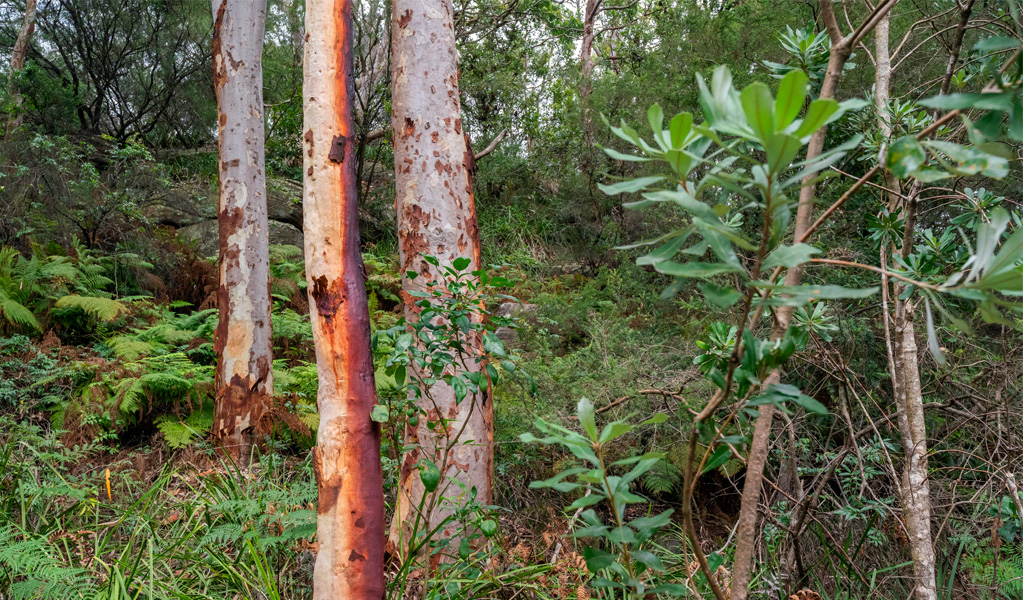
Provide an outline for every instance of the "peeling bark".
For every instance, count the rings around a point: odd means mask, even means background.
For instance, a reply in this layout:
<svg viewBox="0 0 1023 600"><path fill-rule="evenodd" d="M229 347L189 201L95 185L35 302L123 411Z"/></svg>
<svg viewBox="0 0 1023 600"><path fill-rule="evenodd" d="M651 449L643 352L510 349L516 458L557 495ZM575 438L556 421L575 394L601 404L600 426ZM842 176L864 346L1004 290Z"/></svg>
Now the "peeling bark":
<svg viewBox="0 0 1023 600"><path fill-rule="evenodd" d="M385 593L383 566L385 533L383 481L380 459L380 426L370 418L377 401L372 358L368 303L358 224L358 186L356 170L353 117L355 98L352 51L352 0L307 0L304 82L304 222L306 273L317 362L320 425L312 459L318 487L317 537L319 548L314 569L314 600L340 599L381 599Z"/></svg>
<svg viewBox="0 0 1023 600"><path fill-rule="evenodd" d="M15 129L23 123L23 115L21 111L23 100L14 78L23 68L29 46L35 27L37 1L33 0L27 0L23 24L12 51L9 76L8 77L8 92L15 109L8 119L7 128L8 135Z"/></svg>
<svg viewBox="0 0 1023 600"><path fill-rule="evenodd" d="M269 278L268 225L264 161L264 133L261 62L265 17L265 5L237 0L214 0L213 71L218 110L220 188L219 192L220 286L218 292L219 320L215 335L217 395L212 436L230 457L244 465L249 459L263 415L268 408L273 389Z"/></svg>
<svg viewBox="0 0 1023 600"><path fill-rule="evenodd" d="M480 246L472 183L473 156L462 127L452 5L450 0L394 0L392 16L392 114L401 272L416 271L417 279L404 279L406 317L413 321L418 310L408 292L426 289L427 282L441 279L440 271L422 259L423 252L436 256L442 265L450 265L457 257L471 258L470 271L480 266ZM457 403L452 389L445 383L437 383L419 403L429 416L405 433L408 441L416 447L402 460L396 513L391 524L389 551L399 554L408 542L417 507L426 494L414 466L422 456L436 463L443 474L439 488L427 501L435 506L420 527L428 530L452 514L450 507L437 505L437 498L464 496L457 484L477 489L477 502L492 505L493 434L493 407L488 394ZM429 429L426 423L442 417L450 419L448 428ZM474 356L480 353L480 340L475 340L466 351ZM455 538L453 526L441 529L440 537ZM476 362L467 360L469 369L478 370Z"/></svg>

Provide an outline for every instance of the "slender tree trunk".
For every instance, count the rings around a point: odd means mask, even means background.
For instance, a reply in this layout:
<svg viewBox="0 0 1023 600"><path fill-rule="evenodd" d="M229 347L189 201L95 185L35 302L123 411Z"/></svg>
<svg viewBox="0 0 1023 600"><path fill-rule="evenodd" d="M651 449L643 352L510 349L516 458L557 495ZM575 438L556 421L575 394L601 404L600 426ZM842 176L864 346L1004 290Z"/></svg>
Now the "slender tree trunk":
<svg viewBox="0 0 1023 600"><path fill-rule="evenodd" d="M268 225L264 164L264 133L261 62L265 19L265 4L236 0L214 0L213 68L218 108L220 175L219 212L220 255L219 320L215 338L217 395L213 429L213 437L233 459L247 465L260 422L272 395L272 340L270 315Z"/></svg>
<svg viewBox="0 0 1023 600"><path fill-rule="evenodd" d="M26 56L35 27L36 13L36 0L27 0L23 24L15 43L12 53L8 83L8 91L13 109L8 119L7 130L8 135L23 123L23 114L21 110L23 101L15 79L23 68Z"/></svg>
<svg viewBox="0 0 1023 600"><path fill-rule="evenodd" d="M918 600L936 600L936 586L935 561L931 534L926 435L912 301L900 299L897 284L894 326L894 340L886 340L894 350L894 355L889 359L899 425L905 457L900 498L913 561L915 585L914 597ZM876 59L875 94L880 130L886 139L892 135L892 125L887 109L892 74L889 44L889 14L878 22L875 32L875 55ZM902 197L900 183L889 171L885 170L885 181L888 195L887 208L893 212L901 210L905 221L903 243L899 251L903 258L907 257L913 245L916 201L920 186L913 184L908 198ZM948 69L954 69L956 60L950 59ZM879 160L886 161L886 152L882 150ZM956 36L961 44L961 33Z"/></svg>
<svg viewBox="0 0 1023 600"><path fill-rule="evenodd" d="M935 556L932 543L931 526L931 509L929 493L926 431L913 315L914 307L911 301L896 300L901 306L897 307L895 334L898 340L896 364L898 369L900 416L900 428L902 432L905 461L903 472L901 503L911 551L916 589L913 595L916 600L937 600Z"/></svg>
<svg viewBox="0 0 1023 600"><path fill-rule="evenodd" d="M370 418L377 401L372 360L368 305L358 226L358 184L354 171L355 133L352 121L354 94L352 55L352 0L307 0L304 82L304 223L306 274L317 361L319 426L318 445L314 450L314 467L318 488L317 532L319 547L314 570L314 600L347 599L379 600L385 593L383 567L385 531L383 480L380 459L380 426Z"/></svg>
<svg viewBox="0 0 1023 600"><path fill-rule="evenodd" d="M592 91L592 75L594 66L593 62L592 49L595 38L595 22L602 0L587 0L584 13L583 32L580 49L580 71L581 75L580 88L580 101L582 106L583 124L584 135L588 153L593 143L593 126L588 102Z"/></svg>
<svg viewBox="0 0 1023 600"><path fill-rule="evenodd" d="M408 292L425 290L427 282L441 280L442 273L423 259L423 252L437 257L441 265L449 265L459 256L471 259L470 271L480 266L480 245L472 185L473 155L462 127L451 0L394 0L392 18L392 114L401 272L414 271L419 277L403 279L406 318L414 322L418 310ZM493 406L487 394L457 402L453 390L446 383L438 383L425 392L419 402L427 417L405 431L411 450L405 455L400 471L396 513L391 525L389 549L398 555L406 550L421 502L425 507L418 530L430 530L452 514L452 505L438 501L441 495L459 502L468 496L459 488L476 489L476 500L485 505L492 503L493 436ZM435 493L427 495L416 469L421 458L436 463L443 477ZM452 522L440 530L440 537L452 539L458 535ZM480 355L480 340L468 340L466 354ZM479 370L475 361L467 361L467 369ZM447 427L437 426L440 419L447 419Z"/></svg>
<svg viewBox="0 0 1023 600"><path fill-rule="evenodd" d="M959 58L963 41L972 14L973 6L976 0L966 0L965 4L961 5L960 18L949 54L945 74L943 77L940 89L940 95L948 94L950 90L952 79L955 73Z"/></svg>
<svg viewBox="0 0 1023 600"><path fill-rule="evenodd" d="M768 449L775 411L775 406L768 404L760 406L748 454L746 478L744 483L737 527L736 546L730 594L730 600L746 600L752 575L753 555L758 541L757 530L757 517L763 482L763 472L768 456ZM820 0L821 12L832 43L829 59L819 98L833 98L845 66L853 48L876 23L866 22L861 30L843 38L830 0ZM813 211L816 189L811 177L807 177L800 192L794 236L800 242L813 223ZM790 307L780 307L776 313L772 327L772 339L779 339L787 331L794 309ZM809 162L823 152L827 128L823 127L815 133L808 144L806 158ZM800 285L803 267L787 269L785 276L785 285ZM781 373L776 369L770 373L764 383L764 387L781 382ZM877 6L881 16L891 10L896 2L892 1Z"/></svg>

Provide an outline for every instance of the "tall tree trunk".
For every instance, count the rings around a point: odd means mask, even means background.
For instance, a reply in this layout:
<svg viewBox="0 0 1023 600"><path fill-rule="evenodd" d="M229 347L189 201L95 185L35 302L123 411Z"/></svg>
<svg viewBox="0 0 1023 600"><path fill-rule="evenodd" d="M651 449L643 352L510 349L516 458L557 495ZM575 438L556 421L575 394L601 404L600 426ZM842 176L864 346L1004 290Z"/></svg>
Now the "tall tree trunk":
<svg viewBox="0 0 1023 600"><path fill-rule="evenodd" d="M896 285L896 301L894 323L894 340L887 340L895 354L890 358L891 375L905 457L900 498L913 561L915 585L914 597L918 600L936 600L935 559L931 534L926 435L912 301L899 298L900 286ZM878 22L875 32L875 96L880 130L886 139L891 136L893 125L887 110L892 74L889 44L889 14ZM900 182L886 169L885 176L888 211L902 211L905 222L902 247L898 250L904 260L913 246L916 200L921 186L914 184L907 199L902 196ZM948 69L954 69L956 60L950 59ZM884 161L886 153L883 149L879 160ZM882 318L891 319L887 313ZM970 7L966 7L967 19Z"/></svg>
<svg viewBox="0 0 1023 600"><path fill-rule="evenodd" d="M737 525L736 546L730 594L730 600L745 600L748 596L752 573L754 551L759 538L757 534L757 519L770 438L775 410L772 404L760 406L748 454L747 469ZM876 24L875 19L888 13L898 0L890 0L880 3L860 29L843 38L830 0L820 0L822 16L832 44L827 68L819 97L833 99L845 65L853 49ZM816 190L812 175L804 179L797 208L794 236L797 242L802 242L813 223L813 210ZM772 327L772 339L780 339L788 329L795 308L781 306L776 313ZM806 160L810 161L820 155L824 148L827 127L823 127L813 135L807 147ZM800 285L803 270L801 266L786 270L784 282L789 286ZM764 383L764 387L781 382L781 373L776 369L770 373Z"/></svg>
<svg viewBox="0 0 1023 600"><path fill-rule="evenodd" d="M593 143L593 124L588 104L592 89L592 75L594 66L593 62L592 49L595 38L595 23L602 0L587 0L583 22L583 34L580 47L580 71L581 75L580 88L580 101L582 106L583 128L586 145L586 153L588 154Z"/></svg>
<svg viewBox="0 0 1023 600"><path fill-rule="evenodd" d="M260 422L272 395L272 359L271 310L269 287L268 219L264 166L264 131L261 64L266 4L241 0L214 0L213 69L219 116L219 206L220 286L218 292L219 321L215 336L217 392L213 436L230 457L247 465Z"/></svg>
<svg viewBox="0 0 1023 600"><path fill-rule="evenodd" d="M403 279L406 318L414 322L418 311L409 292L424 291L428 282L442 280L442 272L422 259L422 253L435 255L443 267L461 256L471 259L470 271L480 267L480 245L472 185L473 155L462 127L458 82L458 67L451 0L394 0L392 18L392 116L401 272L414 271L419 277ZM412 448L405 456L401 467L396 513L392 522L389 544L392 552L404 552L421 502L428 507L418 526L430 530L452 514L452 506L440 504L439 497L466 499L459 486L476 489L476 500L485 505L492 504L493 435L493 408L489 395L468 396L459 404L450 385L437 382L418 402L428 416L405 433ZM415 469L421 458L438 465L442 476L436 491L428 495ZM480 339L469 340L465 353L480 355ZM451 522L440 531L440 537L452 539L458 534ZM479 365L470 359L464 368L478 371ZM441 417L449 422L447 427L436 427Z"/></svg>
<svg viewBox="0 0 1023 600"><path fill-rule="evenodd" d="M8 92L14 109L9 116L7 126L7 133L9 134L23 123L23 114L21 110L23 101L15 79L23 68L26 56L35 27L36 13L36 0L27 0L23 24L12 51L10 70L8 80Z"/></svg>
<svg viewBox="0 0 1023 600"><path fill-rule="evenodd" d="M319 498L317 528L319 548L314 571L314 599L323 600L336 598L378 600L385 594L383 567L385 531L383 480L380 459L380 426L370 418L377 401L372 358L368 304L358 225L358 184L354 171L355 133L352 120L354 89L352 54L352 0L307 0L304 82L304 223L306 274L317 361L319 389L317 399L320 421L314 464Z"/></svg>

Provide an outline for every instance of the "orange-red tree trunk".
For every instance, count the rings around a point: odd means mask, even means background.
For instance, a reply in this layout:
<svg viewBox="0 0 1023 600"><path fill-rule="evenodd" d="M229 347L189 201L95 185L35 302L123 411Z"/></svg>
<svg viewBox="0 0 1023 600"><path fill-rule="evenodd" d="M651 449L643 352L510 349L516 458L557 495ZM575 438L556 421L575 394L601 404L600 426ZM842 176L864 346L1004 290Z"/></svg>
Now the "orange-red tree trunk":
<svg viewBox="0 0 1023 600"><path fill-rule="evenodd" d="M319 381L317 402L319 411L318 445L314 450L314 466L318 487L318 553L314 570L314 599L381 599L385 593L383 567L385 531L383 481L380 457L380 427L370 418L376 399L365 276L360 249L354 130L352 118L354 95L352 52L352 0L307 0L304 81L304 227L306 271Z"/></svg>
<svg viewBox="0 0 1023 600"><path fill-rule="evenodd" d="M402 272L415 271L419 277L404 280L406 319L415 320L418 310L408 292L425 290L428 282L441 279L441 271L423 259L422 254L434 255L443 267L462 257L471 259L470 271L480 268L480 244L471 177L475 162L461 122L456 45L451 0L394 0L392 7L392 114L399 249ZM415 467L423 457L437 465L443 477L434 494L459 503L467 499L465 490L476 489L478 503L492 505L493 435L493 406L486 393L457 402L452 387L439 381L418 402L427 417L407 431L407 440L415 448L404 457L401 469L396 513L391 525L390 543L398 553L406 549L411 533L411 524L426 493ZM429 530L451 515L453 507L436 501L418 528ZM481 353L478 340L470 340L466 352L474 357ZM453 525L442 529L439 537L452 539L458 535ZM470 359L464 367L477 371L480 365ZM447 428L436 426L441 417L449 421Z"/></svg>
<svg viewBox="0 0 1023 600"><path fill-rule="evenodd" d="M219 199L220 281L218 295L219 321L215 336L217 393L213 430L214 439L236 461L247 464L260 422L272 395L272 362L271 305L269 289L268 223L264 163L264 133L261 62L265 19L265 3L242 0L214 0L213 69L218 108L220 194Z"/></svg>

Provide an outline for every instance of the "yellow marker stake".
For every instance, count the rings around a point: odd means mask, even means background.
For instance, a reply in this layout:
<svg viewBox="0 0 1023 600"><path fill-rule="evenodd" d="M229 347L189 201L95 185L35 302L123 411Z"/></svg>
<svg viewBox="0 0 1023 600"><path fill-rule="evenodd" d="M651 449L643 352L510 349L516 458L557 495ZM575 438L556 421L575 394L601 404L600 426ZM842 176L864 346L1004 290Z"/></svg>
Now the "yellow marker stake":
<svg viewBox="0 0 1023 600"><path fill-rule="evenodd" d="M108 467L105 471L106 485L106 490L108 494L108 500L112 501L111 487L110 482L110 472Z"/></svg>

